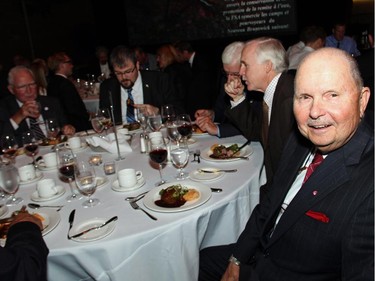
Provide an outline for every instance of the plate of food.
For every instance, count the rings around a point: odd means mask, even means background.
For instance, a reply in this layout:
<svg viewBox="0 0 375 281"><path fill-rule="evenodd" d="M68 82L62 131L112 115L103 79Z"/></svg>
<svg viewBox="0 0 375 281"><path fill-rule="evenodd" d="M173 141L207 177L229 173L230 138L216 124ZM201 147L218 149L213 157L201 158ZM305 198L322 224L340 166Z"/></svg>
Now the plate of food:
<svg viewBox="0 0 375 281"><path fill-rule="evenodd" d="M144 205L149 209L154 211L167 213L171 213L185 211L195 208L205 203L210 199L211 195L211 189L207 186L203 184L197 182L187 181L176 181L178 182L166 183L151 190L147 193L143 200Z"/></svg>
<svg viewBox="0 0 375 281"><path fill-rule="evenodd" d="M192 127L192 136L197 137L205 136L209 136L209 134L208 133L203 131L195 124L193 124Z"/></svg>
<svg viewBox="0 0 375 281"><path fill-rule="evenodd" d="M51 147L53 146L67 141L67 136L63 135L59 135L56 139L46 139L48 138L39 141L39 145L43 147Z"/></svg>
<svg viewBox="0 0 375 281"><path fill-rule="evenodd" d="M226 162L237 161L249 156L254 152L249 145L246 146L239 150L241 144L233 143L226 143L224 144L215 144L208 148L202 151L201 158L207 161L218 162Z"/></svg>
<svg viewBox="0 0 375 281"><path fill-rule="evenodd" d="M133 123L124 124L117 129L121 128L125 128L128 129L129 133L134 134L132 133L137 133L142 131L141 126L139 122L131 122Z"/></svg>

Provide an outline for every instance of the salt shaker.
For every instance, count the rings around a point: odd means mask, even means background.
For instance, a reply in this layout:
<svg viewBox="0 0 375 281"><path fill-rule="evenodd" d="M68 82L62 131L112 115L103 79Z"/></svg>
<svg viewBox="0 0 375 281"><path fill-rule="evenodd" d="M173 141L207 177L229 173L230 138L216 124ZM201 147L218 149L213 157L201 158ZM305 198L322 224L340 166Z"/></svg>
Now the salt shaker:
<svg viewBox="0 0 375 281"><path fill-rule="evenodd" d="M140 152L142 153L146 153L147 151L146 142L145 137L143 133L141 133L140 136Z"/></svg>
<svg viewBox="0 0 375 281"><path fill-rule="evenodd" d="M151 149L151 143L148 135L146 134L144 137L145 141L146 151L146 153L149 153Z"/></svg>

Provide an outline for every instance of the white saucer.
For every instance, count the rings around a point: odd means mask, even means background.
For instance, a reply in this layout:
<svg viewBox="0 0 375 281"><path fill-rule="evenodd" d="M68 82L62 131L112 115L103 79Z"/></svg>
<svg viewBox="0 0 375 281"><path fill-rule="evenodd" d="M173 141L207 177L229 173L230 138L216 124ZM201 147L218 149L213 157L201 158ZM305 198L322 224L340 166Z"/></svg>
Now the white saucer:
<svg viewBox="0 0 375 281"><path fill-rule="evenodd" d="M199 169L195 170L189 173L190 179L194 180L195 181L201 181L205 182L212 181L219 179L224 176L224 172L215 172L218 170L215 168L210 168L206 167L204 168L200 168L204 170L211 171L213 171L213 173L206 173L198 171L201 170Z"/></svg>
<svg viewBox="0 0 375 281"><path fill-rule="evenodd" d="M57 190L57 193L54 195L50 197L46 198L39 197L37 190L34 191L31 196L31 200L32 200L36 202L41 202L53 200L58 198L62 196L65 192L66 191L64 187L62 186L56 186Z"/></svg>
<svg viewBox="0 0 375 281"><path fill-rule="evenodd" d="M80 148L74 149L72 149L73 153L78 153L82 152L87 149L88 145L86 143L82 143ZM69 145L66 146L69 147Z"/></svg>
<svg viewBox="0 0 375 281"><path fill-rule="evenodd" d="M129 188L125 188L120 186L118 180L115 180L112 185L112 189L115 191L120 192L124 192L131 191L137 189L141 187L145 184L145 180L142 176L134 187Z"/></svg>
<svg viewBox="0 0 375 281"><path fill-rule="evenodd" d="M107 225L99 229L90 231L87 233L75 238L70 238L73 240L79 242L88 242L98 240L103 238L112 233L115 228L116 224L116 222L112 222ZM108 219L100 218L95 218L78 224L74 226L73 227L69 233L72 235L79 233L92 227L95 227L100 225L104 223Z"/></svg>
<svg viewBox="0 0 375 281"><path fill-rule="evenodd" d="M36 177L33 179L26 181L21 181L21 179L19 183L20 185L29 184L35 182L39 180L43 177L43 173L38 171L36 171Z"/></svg>
<svg viewBox="0 0 375 281"><path fill-rule="evenodd" d="M55 170L57 169L57 165L52 167L46 167L44 162L45 161L41 160L37 162L38 168L39 170L46 171Z"/></svg>
<svg viewBox="0 0 375 281"><path fill-rule="evenodd" d="M32 214L37 214L42 217L43 217L44 220L42 222L43 227L42 234L43 236L47 234L53 230L58 225L60 221L60 217L59 213L55 210L43 209L44 210L32 211L28 211Z"/></svg>
<svg viewBox="0 0 375 281"><path fill-rule="evenodd" d="M4 217L8 212L8 207L5 205L0 205L0 218Z"/></svg>

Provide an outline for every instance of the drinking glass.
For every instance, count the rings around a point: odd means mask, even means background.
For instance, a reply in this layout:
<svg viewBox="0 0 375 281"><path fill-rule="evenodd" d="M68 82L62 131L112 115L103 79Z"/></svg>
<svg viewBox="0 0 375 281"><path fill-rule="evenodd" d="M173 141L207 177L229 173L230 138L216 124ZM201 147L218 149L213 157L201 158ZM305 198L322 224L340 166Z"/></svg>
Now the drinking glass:
<svg viewBox="0 0 375 281"><path fill-rule="evenodd" d="M99 109L91 119L91 123L93 128L95 131L95 132L99 134L102 133L105 127L104 125L106 117L105 118L100 110Z"/></svg>
<svg viewBox="0 0 375 281"><path fill-rule="evenodd" d="M15 195L19 188L19 177L17 168L14 165L10 164L6 164L8 165L4 165L0 166L0 185L2 189L6 194L10 195L9 199L6 201L6 205L11 205L9 206L20 204L23 200L23 199L19 197L15 197Z"/></svg>
<svg viewBox="0 0 375 281"><path fill-rule="evenodd" d="M103 115L102 121L101 121L107 136L107 131L111 126L112 128L112 122L110 112L111 111L107 108L101 108L103 109L98 109L102 117Z"/></svg>
<svg viewBox="0 0 375 281"><path fill-rule="evenodd" d="M38 153L39 149L39 146L37 141L34 135L31 131L27 131L22 134L22 138L23 144L25 151L26 155L32 157L33 161L33 165L35 165L35 157Z"/></svg>
<svg viewBox="0 0 375 281"><path fill-rule="evenodd" d="M85 207L92 207L100 203L100 199L90 197L95 193L97 185L97 181L94 169L89 163L84 161L81 161L76 164L74 171L76 184L80 193L86 196L88 196L88 200L85 201L81 204Z"/></svg>
<svg viewBox="0 0 375 281"><path fill-rule="evenodd" d="M162 123L164 124L168 121L173 121L176 117L175 109L173 105L169 104L165 105L164 104L161 108L161 113Z"/></svg>
<svg viewBox="0 0 375 281"><path fill-rule="evenodd" d="M182 180L188 178L188 174L183 171L183 168L187 165L189 158L189 151L187 145L183 143L171 150L171 158L172 162L179 170L178 174L176 175L176 179L178 180Z"/></svg>
<svg viewBox="0 0 375 281"><path fill-rule="evenodd" d="M181 137L182 137L180 133L178 131L178 126L176 121L167 121L166 123L167 131L169 139L177 144L177 147L180 143Z"/></svg>
<svg viewBox="0 0 375 281"><path fill-rule="evenodd" d="M164 138L162 141L156 143L152 143L151 146L151 150L149 153L150 158L151 160L159 165L159 167L160 181L155 184L157 186L165 183L166 182L163 178L162 173L161 171L163 166L162 165L166 160L168 155L167 148L164 142Z"/></svg>
<svg viewBox="0 0 375 281"><path fill-rule="evenodd" d="M51 119L46 119L45 122L46 127L47 137L49 140L56 140L60 132L60 127L56 119L54 118L49 118Z"/></svg>
<svg viewBox="0 0 375 281"><path fill-rule="evenodd" d="M82 198L80 195L75 192L73 185L73 181L75 177L75 171L74 173L76 162L76 158L74 154L70 148L66 147L59 147L57 151L58 159L58 166L59 174L62 180L64 181L68 181L71 192L71 195L70 195L65 199L69 202L73 200L77 200Z"/></svg>
<svg viewBox="0 0 375 281"><path fill-rule="evenodd" d="M181 114L179 115L178 115L176 120L178 127L178 131L181 135L184 140L185 144L187 140L191 135L192 133L192 127L191 120L189 114Z"/></svg>
<svg viewBox="0 0 375 281"><path fill-rule="evenodd" d="M160 130L162 126L162 122L161 115L153 115L148 117L149 123L150 128L155 132L156 131L160 131Z"/></svg>
<svg viewBox="0 0 375 281"><path fill-rule="evenodd" d="M13 134L6 134L1 137L0 144L3 153L6 158L11 159L9 160L13 163L15 163L16 151L17 153L18 145L16 139Z"/></svg>
<svg viewBox="0 0 375 281"><path fill-rule="evenodd" d="M145 134L145 132L148 126L148 116L146 111L142 109L136 109L137 119L140 124L143 131L143 134Z"/></svg>

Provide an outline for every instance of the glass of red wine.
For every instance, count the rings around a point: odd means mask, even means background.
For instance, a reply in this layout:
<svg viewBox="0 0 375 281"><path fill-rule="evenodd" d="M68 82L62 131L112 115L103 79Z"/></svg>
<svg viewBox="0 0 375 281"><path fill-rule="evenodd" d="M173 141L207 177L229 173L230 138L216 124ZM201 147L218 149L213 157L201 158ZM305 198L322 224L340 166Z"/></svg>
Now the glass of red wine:
<svg viewBox="0 0 375 281"><path fill-rule="evenodd" d="M16 139L13 134L6 134L1 137L0 144L4 157L8 158L13 163L15 163L16 151L17 153L18 145Z"/></svg>
<svg viewBox="0 0 375 281"><path fill-rule="evenodd" d="M73 182L75 178L75 171L76 159L75 155L71 149L67 147L59 147L57 151L58 159L58 169L60 177L63 181L68 181L70 187L71 193L66 199L69 202L73 200L77 200L83 198L75 190L73 186Z"/></svg>
<svg viewBox="0 0 375 281"><path fill-rule="evenodd" d="M187 144L187 139L191 136L192 132L192 125L191 121L190 116L189 114L182 114L178 115L176 120L177 124L177 129L185 143Z"/></svg>
<svg viewBox="0 0 375 281"><path fill-rule="evenodd" d="M152 143L151 146L151 150L149 153L150 158L153 162L157 163L159 167L160 181L155 184L157 186L161 185L167 182L163 178L162 173L161 171L163 167L163 163L166 161L168 154L167 148L163 138L163 140L161 141L156 143Z"/></svg>
<svg viewBox="0 0 375 281"><path fill-rule="evenodd" d="M37 140L34 135L31 131L27 131L22 134L23 147L24 147L26 155L30 156L33 160L32 164L35 165L36 165L35 161L35 157L38 153L39 149L39 145Z"/></svg>

